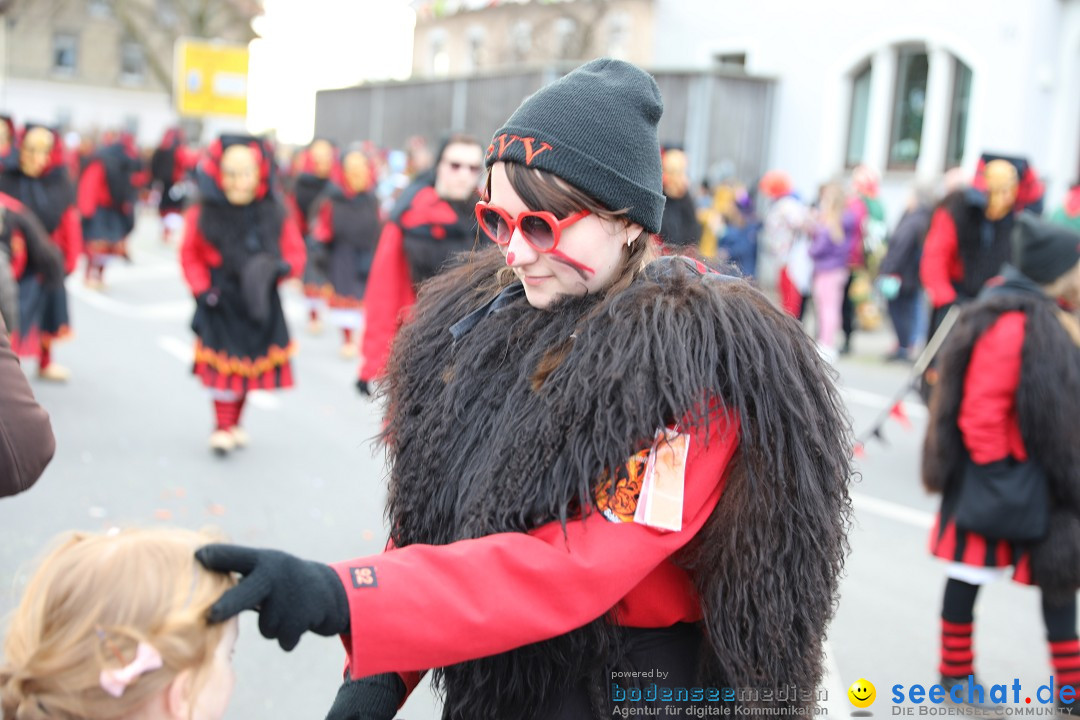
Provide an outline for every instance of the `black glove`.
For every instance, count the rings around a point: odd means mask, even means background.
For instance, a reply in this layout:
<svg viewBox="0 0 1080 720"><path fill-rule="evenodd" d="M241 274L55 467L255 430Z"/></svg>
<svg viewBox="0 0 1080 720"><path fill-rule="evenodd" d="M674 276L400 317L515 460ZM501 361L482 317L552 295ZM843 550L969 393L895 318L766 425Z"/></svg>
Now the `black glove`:
<svg viewBox="0 0 1080 720"><path fill-rule="evenodd" d="M325 720L392 720L405 694L405 687L400 677L395 672L353 680L347 679L339 689L333 705Z"/></svg>
<svg viewBox="0 0 1080 720"><path fill-rule="evenodd" d="M364 397L371 398L372 394L370 386L368 381L362 379L358 379L356 383L356 387L359 393Z"/></svg>
<svg viewBox="0 0 1080 720"><path fill-rule="evenodd" d="M276 268L276 275L278 279L287 277L291 271L291 266L286 260L278 260Z"/></svg>
<svg viewBox="0 0 1080 720"><path fill-rule="evenodd" d="M237 585L229 590L211 607L208 620L212 623L222 622L247 609L259 611L259 630L264 637L277 640L283 650L290 651L297 645L303 633L309 631L325 636L335 636L349 631L349 606L346 591L336 572L327 565L300 559L283 552L222 544L212 544L200 548L195 554L197 560L207 569L219 572L237 572L244 576Z"/></svg>

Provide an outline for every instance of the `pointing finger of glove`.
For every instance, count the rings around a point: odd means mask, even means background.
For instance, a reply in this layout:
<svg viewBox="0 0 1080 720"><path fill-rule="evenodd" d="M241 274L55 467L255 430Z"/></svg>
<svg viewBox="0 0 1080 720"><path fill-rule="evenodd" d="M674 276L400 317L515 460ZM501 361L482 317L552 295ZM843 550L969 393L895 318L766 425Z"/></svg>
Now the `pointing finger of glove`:
<svg viewBox="0 0 1080 720"><path fill-rule="evenodd" d="M220 572L236 572L246 575L252 572L257 562L260 551L256 549L243 546L226 544L209 544L198 549L195 554L197 560L205 567L210 570Z"/></svg>
<svg viewBox="0 0 1080 720"><path fill-rule="evenodd" d="M237 585L226 592L211 608L208 620L212 623L222 622L238 614L244 610L255 609L268 597L271 591L270 579L259 573L255 573L242 579Z"/></svg>

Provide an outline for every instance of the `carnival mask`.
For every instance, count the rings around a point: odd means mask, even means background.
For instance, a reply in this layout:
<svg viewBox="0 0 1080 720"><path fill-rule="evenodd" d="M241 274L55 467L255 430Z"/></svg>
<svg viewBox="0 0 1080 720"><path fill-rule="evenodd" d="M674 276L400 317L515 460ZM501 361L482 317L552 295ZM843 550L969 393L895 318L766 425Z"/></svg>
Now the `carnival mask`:
<svg viewBox="0 0 1080 720"><path fill-rule="evenodd" d="M259 181L259 171L257 154L254 148L243 144L234 144L224 150L220 161L221 183L222 189L229 203L233 205L241 206L250 204L255 198Z"/></svg>
<svg viewBox="0 0 1080 720"><path fill-rule="evenodd" d="M21 171L27 176L36 178L41 176L48 167L55 143L55 135L47 129L42 127L34 127L27 131L21 145L19 159Z"/></svg>

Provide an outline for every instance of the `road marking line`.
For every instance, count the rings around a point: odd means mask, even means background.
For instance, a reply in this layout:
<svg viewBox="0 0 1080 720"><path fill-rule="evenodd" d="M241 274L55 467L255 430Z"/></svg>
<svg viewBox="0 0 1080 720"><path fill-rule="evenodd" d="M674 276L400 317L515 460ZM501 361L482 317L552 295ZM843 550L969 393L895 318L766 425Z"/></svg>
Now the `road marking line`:
<svg viewBox="0 0 1080 720"><path fill-rule="evenodd" d="M884 409L890 406L893 399L890 397L871 392L848 387L840 387L840 393L847 401L878 409ZM904 408L910 417L925 419L929 416L927 410L923 405L916 402L904 403Z"/></svg>
<svg viewBox="0 0 1080 720"><path fill-rule="evenodd" d="M194 363L194 349L192 344L171 336L159 336L157 343L160 348L176 358L188 364Z"/></svg>
<svg viewBox="0 0 1080 720"><path fill-rule="evenodd" d="M857 511L863 511L917 527L928 529L933 526L935 518L934 514L926 511L920 510L882 499L859 493L851 492L850 495Z"/></svg>
<svg viewBox="0 0 1080 720"><path fill-rule="evenodd" d="M193 314L194 308L193 301L188 300L142 305L135 305L119 301L101 294L97 291L88 289L79 283L72 283L67 285L68 294L87 304L105 312L122 317L155 320L165 320L189 318Z"/></svg>

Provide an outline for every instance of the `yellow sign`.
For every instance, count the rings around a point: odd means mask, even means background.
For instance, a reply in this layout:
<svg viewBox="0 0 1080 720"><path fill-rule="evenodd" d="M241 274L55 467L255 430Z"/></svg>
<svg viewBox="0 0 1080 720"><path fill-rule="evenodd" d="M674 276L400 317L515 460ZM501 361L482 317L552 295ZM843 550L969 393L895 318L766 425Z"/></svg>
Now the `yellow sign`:
<svg viewBox="0 0 1080 720"><path fill-rule="evenodd" d="M178 113L183 116L225 115L246 117L247 105L248 48L244 45L232 45L211 41L182 38L176 41L174 66L175 100Z"/></svg>

